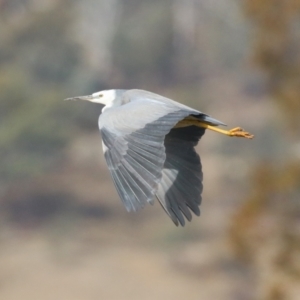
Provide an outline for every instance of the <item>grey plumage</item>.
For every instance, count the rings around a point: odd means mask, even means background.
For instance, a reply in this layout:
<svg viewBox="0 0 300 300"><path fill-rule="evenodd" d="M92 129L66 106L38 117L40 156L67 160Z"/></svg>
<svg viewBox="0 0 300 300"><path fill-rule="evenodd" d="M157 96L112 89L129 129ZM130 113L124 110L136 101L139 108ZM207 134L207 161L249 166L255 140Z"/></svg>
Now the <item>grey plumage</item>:
<svg viewBox="0 0 300 300"><path fill-rule="evenodd" d="M185 223L183 216L184 215L189 222L192 218L190 211L191 209L196 215L200 215L199 205L201 204L201 195L203 188L202 182L203 176L200 158L194 148L204 133L205 129L193 126L190 128L185 127L183 128L173 129L166 135L164 144L166 153L166 158L162 172L163 176L159 184L156 196L157 196L161 204L176 225L178 225L178 221L183 227Z"/></svg>
<svg viewBox="0 0 300 300"><path fill-rule="evenodd" d="M77 97L75 98L105 104L98 122L102 137L105 158L115 186L122 201L128 211L135 211L143 207L148 203L153 204L156 197L169 216L176 225L185 225L185 218L190 222L193 214L200 215L201 194L203 189L202 181L203 177L200 158L194 149L198 142L205 132L205 128L192 125L186 125L178 126L179 122L190 119L214 126L225 124L201 112L162 96L142 90L111 90L96 93L90 96Z"/></svg>
<svg viewBox="0 0 300 300"><path fill-rule="evenodd" d="M106 160L118 193L128 211L135 211L143 207L148 203L154 204L155 195L164 209L176 225L185 225L184 216L189 222L192 218L191 209L196 215L200 214L199 206L201 202L202 184L202 172L200 159L194 148L206 130L195 126L173 129L178 122L191 115L215 125L224 124L204 114L167 98L149 92L137 90L121 91L121 99L120 106L105 109L99 118L99 127L102 134L103 142L107 148L105 155Z"/></svg>

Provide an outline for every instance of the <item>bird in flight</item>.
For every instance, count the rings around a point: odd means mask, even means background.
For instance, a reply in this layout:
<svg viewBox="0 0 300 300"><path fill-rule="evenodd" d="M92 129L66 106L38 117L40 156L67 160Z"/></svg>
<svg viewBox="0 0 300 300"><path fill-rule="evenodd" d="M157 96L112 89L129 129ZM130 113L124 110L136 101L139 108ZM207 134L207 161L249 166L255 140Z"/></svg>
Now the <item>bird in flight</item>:
<svg viewBox="0 0 300 300"><path fill-rule="evenodd" d="M252 139L253 135L238 127L228 130L217 127L225 124L204 113L157 94L139 89L123 90L117 89L97 92L87 96L79 96L65 100L84 100L104 105L98 123L102 138L103 149L108 168L120 198L128 211L136 211L142 208L148 203L153 204L156 197L176 226L185 226L185 218L190 222L192 218L191 210L195 215L200 216L200 208L203 186L202 182L203 176L200 158L196 152L195 147L207 129L221 133L231 137L240 137Z"/></svg>

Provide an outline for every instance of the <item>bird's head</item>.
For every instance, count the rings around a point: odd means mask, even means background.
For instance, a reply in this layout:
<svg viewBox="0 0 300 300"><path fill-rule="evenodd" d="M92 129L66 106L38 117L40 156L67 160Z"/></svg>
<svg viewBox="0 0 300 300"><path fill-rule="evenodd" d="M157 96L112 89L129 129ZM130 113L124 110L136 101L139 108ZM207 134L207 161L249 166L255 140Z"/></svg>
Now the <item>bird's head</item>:
<svg viewBox="0 0 300 300"><path fill-rule="evenodd" d="M85 96L80 96L64 99L67 100L81 100L88 101L105 105L105 106L109 107L113 105L117 97L117 90L103 90L105 91L101 91Z"/></svg>

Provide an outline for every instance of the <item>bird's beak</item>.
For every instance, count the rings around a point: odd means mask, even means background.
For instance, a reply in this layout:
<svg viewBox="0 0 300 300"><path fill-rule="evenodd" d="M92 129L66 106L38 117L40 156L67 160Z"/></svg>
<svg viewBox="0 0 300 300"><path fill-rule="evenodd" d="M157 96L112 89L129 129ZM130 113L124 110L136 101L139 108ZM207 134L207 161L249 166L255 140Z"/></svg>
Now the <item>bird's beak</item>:
<svg viewBox="0 0 300 300"><path fill-rule="evenodd" d="M78 100L91 101L94 99L93 95L89 95L85 96L79 96L71 98L69 98L63 99L66 101L72 100L74 101Z"/></svg>

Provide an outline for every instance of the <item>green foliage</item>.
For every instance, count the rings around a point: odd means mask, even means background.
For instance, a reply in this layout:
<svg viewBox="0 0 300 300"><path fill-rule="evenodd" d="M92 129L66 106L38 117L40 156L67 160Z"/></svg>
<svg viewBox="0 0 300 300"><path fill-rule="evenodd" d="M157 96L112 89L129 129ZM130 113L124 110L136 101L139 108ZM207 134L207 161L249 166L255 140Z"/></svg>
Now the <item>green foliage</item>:
<svg viewBox="0 0 300 300"><path fill-rule="evenodd" d="M63 110L63 101L65 91L72 82L75 71L80 65L80 58L79 47L70 37L69 33L71 21L71 6L68 10L64 9L67 2L62 2L49 10L40 12L30 13L16 25L3 22L2 26L0 54L0 153L1 157L0 180L7 180L37 173L53 165L61 156L60 152L70 136L72 126L68 126L67 121L75 112L69 107L70 111ZM61 107L64 114L60 113Z"/></svg>

